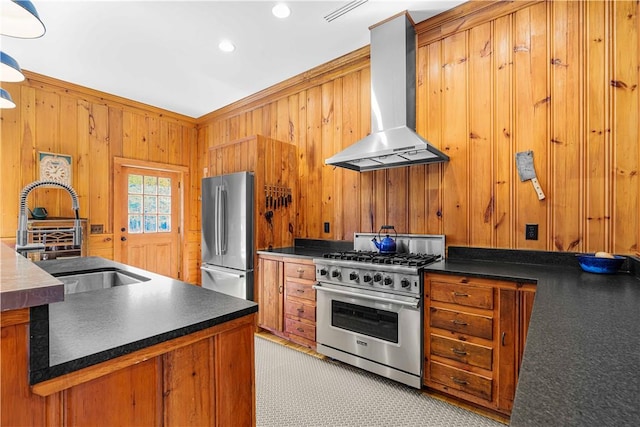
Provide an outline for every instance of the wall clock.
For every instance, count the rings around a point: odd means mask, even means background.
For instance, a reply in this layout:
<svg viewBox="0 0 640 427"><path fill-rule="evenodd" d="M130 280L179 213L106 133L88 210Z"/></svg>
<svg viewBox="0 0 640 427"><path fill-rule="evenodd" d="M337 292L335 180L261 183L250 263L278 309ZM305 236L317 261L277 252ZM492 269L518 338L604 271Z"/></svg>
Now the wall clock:
<svg viewBox="0 0 640 427"><path fill-rule="evenodd" d="M39 161L40 181L54 181L71 186L71 156L67 155L43 152L39 152Z"/></svg>

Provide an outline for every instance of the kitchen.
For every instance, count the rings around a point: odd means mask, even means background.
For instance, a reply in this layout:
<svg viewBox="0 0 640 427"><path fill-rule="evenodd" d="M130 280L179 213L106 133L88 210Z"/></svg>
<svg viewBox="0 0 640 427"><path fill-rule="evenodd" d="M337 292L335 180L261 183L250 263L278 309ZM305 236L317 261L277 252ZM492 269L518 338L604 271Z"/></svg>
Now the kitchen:
<svg viewBox="0 0 640 427"><path fill-rule="evenodd" d="M37 178L36 151L70 154L74 162L73 183L80 199L80 215L94 225L103 225L102 232L87 233L89 254L113 259L120 249L121 228L114 221L113 158L186 166L183 229L180 242L180 279L199 283L200 239L199 180L213 164L212 149L256 134L295 145L298 149L295 198L296 210L292 227L263 246L284 247L294 244L294 239L351 240L355 232L377 232L382 224L393 224L399 233L445 235L447 246L578 252L606 251L623 255L637 255L640 236L638 197L638 41L637 2L500 2L493 4L464 4L438 17L417 24L417 76L416 91L417 131L450 157L448 163L358 173L324 165L324 160L367 135L370 128L370 79L368 46L252 96L195 119L30 72L24 83L3 85L17 101L17 109L2 110L2 149L3 206L0 236L9 243L14 239L18 215L17 199L22 187ZM519 180L513 154L527 150L535 152L535 170L548 198L540 202L530 184ZM66 195L55 191L35 191L29 206L46 206L53 216L71 217L73 213ZM525 224L538 224L538 240L525 239Z"/></svg>

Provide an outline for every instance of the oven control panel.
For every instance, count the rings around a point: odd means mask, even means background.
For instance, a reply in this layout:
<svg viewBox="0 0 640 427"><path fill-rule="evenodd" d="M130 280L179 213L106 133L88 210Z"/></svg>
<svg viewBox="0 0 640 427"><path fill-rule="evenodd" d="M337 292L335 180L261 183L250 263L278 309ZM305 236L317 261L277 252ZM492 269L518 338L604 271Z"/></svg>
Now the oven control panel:
<svg viewBox="0 0 640 427"><path fill-rule="evenodd" d="M421 291L420 286L420 275L415 273L409 272L388 271L375 269L363 268L358 268L350 266L331 265L316 263L316 281L321 282L352 286L367 289L377 290L386 292L413 295L420 295Z"/></svg>

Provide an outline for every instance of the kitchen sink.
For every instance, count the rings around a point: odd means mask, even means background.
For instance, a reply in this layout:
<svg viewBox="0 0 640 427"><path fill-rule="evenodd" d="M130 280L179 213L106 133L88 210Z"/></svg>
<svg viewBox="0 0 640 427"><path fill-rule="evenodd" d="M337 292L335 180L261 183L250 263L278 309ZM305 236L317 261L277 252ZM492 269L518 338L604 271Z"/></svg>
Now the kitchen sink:
<svg viewBox="0 0 640 427"><path fill-rule="evenodd" d="M70 294L91 291L125 285L148 281L151 279L123 270L111 270L107 271L102 271L79 273L75 273L68 275L55 277L64 284L64 294Z"/></svg>

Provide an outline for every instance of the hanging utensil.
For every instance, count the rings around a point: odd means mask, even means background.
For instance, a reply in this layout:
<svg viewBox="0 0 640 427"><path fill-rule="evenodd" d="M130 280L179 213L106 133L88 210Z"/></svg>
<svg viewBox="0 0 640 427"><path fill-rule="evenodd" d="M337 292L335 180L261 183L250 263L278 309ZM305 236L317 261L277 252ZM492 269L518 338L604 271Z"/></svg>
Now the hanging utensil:
<svg viewBox="0 0 640 427"><path fill-rule="evenodd" d="M537 179L533 159L533 150L528 151L516 153L516 163L521 182L531 180L531 181L536 192L539 200L545 199L545 195Z"/></svg>

